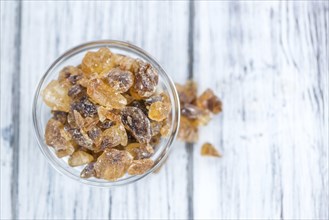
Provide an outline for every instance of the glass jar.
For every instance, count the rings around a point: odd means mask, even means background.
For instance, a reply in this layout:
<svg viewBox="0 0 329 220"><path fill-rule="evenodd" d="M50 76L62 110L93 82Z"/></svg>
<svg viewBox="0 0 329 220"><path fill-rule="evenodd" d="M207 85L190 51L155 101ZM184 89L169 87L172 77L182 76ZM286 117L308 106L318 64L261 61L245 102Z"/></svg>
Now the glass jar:
<svg viewBox="0 0 329 220"><path fill-rule="evenodd" d="M35 133L41 151L53 167L59 172L81 183L94 186L105 187L124 185L135 182L149 175L163 163L168 155L178 131L180 115L180 110L178 95L174 83L157 61L142 49L127 42L108 40L89 42L70 49L53 62L53 63L42 77L39 83L35 94L32 113ZM40 93L48 84L51 80L56 79L61 69L69 65L76 65L80 64L84 56L87 51L95 51L102 47L108 47L112 52L129 56L135 58L139 58L149 63L158 70L159 76L159 82L158 87L160 91L164 91L168 93L171 101L172 109L170 114L171 121L170 136L161 139L160 143L156 146L154 155L150 158L154 160L154 166L148 171L141 175L131 176L127 174L121 178L113 182L95 178L84 179L80 177L80 173L84 166L78 167L70 167L67 162L68 157L58 158L55 153L53 148L49 147L45 142L44 133L47 122L51 117L51 110L43 101Z"/></svg>

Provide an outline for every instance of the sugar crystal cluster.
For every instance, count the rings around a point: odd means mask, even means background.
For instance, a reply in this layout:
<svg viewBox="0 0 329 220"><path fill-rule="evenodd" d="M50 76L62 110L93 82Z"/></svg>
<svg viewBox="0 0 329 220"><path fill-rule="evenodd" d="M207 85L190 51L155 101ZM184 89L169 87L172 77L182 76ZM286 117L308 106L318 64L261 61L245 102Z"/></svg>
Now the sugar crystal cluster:
<svg viewBox="0 0 329 220"><path fill-rule="evenodd" d="M171 104L168 96L165 92L159 93L157 89L159 78L157 70L150 64L141 60L118 54L113 53L107 48L101 48L97 51L86 53L80 65L76 66L67 66L61 70L57 79L50 82L42 92L43 101L51 108L52 118L48 121L45 131L45 138L46 144L54 149L57 156L62 157L68 156L68 164L73 167L85 166L80 176L84 178L96 177L110 181L114 181L126 175L140 175L151 169L155 163L151 158L155 151L156 146L162 137L170 135L170 126L169 117L171 110Z"/></svg>
<svg viewBox="0 0 329 220"><path fill-rule="evenodd" d="M176 88L179 96L181 107L181 114L180 127L178 135L179 139L188 143L193 143L197 142L199 137L198 132L199 126L204 126L208 124L211 119L213 115L219 114L222 110L222 103L218 97L214 93L211 89L206 89L201 95L197 96L197 86L195 82L191 81L187 81L185 85L177 84L176 82ZM214 156L219 157L220 154L218 152L209 142L203 145L201 152L201 155L206 156Z"/></svg>

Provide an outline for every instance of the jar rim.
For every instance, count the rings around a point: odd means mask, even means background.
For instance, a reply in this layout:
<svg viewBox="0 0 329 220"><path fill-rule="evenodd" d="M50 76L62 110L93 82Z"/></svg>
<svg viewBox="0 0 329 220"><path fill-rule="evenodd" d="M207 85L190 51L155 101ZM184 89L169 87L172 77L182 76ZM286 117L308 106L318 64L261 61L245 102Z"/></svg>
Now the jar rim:
<svg viewBox="0 0 329 220"><path fill-rule="evenodd" d="M152 173L158 168L159 168L168 156L178 132L180 117L180 104L175 85L170 77L159 63L148 53L142 49L130 43L116 40L100 40L98 41L93 41L81 44L68 50L58 57L50 66L41 78L36 89L33 102L32 114L34 129L34 133L38 143L39 148L44 156L47 158L48 163L50 163L52 167L60 173L86 185L109 188L109 187L125 185L131 183L133 183L147 176ZM40 93L47 77L52 73L54 69L67 60L82 52L85 52L89 50L101 48L102 47L113 48L127 51L147 60L158 70L159 75L167 84L168 90L171 94L172 110L172 122L171 133L167 140L159 157L154 162L154 166L148 171L141 175L132 176L114 181L105 181L100 182L100 180L94 181L90 179L84 179L79 176L75 175L60 165L58 161L61 158L55 158L48 146L44 142L43 131L40 130L38 123L39 117L38 119L37 112L38 102L40 98Z"/></svg>

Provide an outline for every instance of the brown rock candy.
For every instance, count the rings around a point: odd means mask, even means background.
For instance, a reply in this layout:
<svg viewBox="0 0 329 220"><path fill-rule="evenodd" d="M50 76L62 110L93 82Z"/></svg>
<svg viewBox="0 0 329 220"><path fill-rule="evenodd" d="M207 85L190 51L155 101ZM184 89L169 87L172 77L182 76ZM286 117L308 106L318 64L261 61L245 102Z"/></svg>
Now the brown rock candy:
<svg viewBox="0 0 329 220"><path fill-rule="evenodd" d="M53 109L51 110L68 112L70 109L70 103L71 99L70 98L67 94L68 92L68 88L60 84L57 80L52 80L46 87L42 92L41 94L46 105Z"/></svg>
<svg viewBox="0 0 329 220"><path fill-rule="evenodd" d="M101 150L104 150L105 148L109 148L117 146L120 144L123 146L126 146L128 141L128 139L126 131L124 127L121 123L117 123L117 124L107 129L102 132L101 141L101 147L100 145Z"/></svg>
<svg viewBox="0 0 329 220"><path fill-rule="evenodd" d="M188 80L185 85L180 85L182 84L175 83L176 87L179 97L181 104L190 103L191 103L196 99L197 95L197 87L196 82Z"/></svg>
<svg viewBox="0 0 329 220"><path fill-rule="evenodd" d="M150 159L144 159L140 160L133 160L132 163L128 169L128 174L133 175L139 175L143 174L152 168L154 164L154 161Z"/></svg>
<svg viewBox="0 0 329 220"><path fill-rule="evenodd" d="M53 119L54 119L62 123L63 124L65 124L67 120L67 116L68 114L67 112L59 111L51 111L51 112L53 115Z"/></svg>
<svg viewBox="0 0 329 220"><path fill-rule="evenodd" d="M84 122L83 129L86 131L88 131L97 125L99 121L99 118L97 117L86 117L85 119L84 117Z"/></svg>
<svg viewBox="0 0 329 220"><path fill-rule="evenodd" d="M125 150L129 152L135 160L143 159L145 158L149 158L154 152L153 148L150 145L138 143L129 143L125 148Z"/></svg>
<svg viewBox="0 0 329 220"><path fill-rule="evenodd" d="M138 62L139 61L135 59L127 56L123 56L121 57L117 57L116 60L119 60L119 66L122 70L131 71L132 73L136 73L136 71L137 71L139 67Z"/></svg>
<svg viewBox="0 0 329 220"><path fill-rule="evenodd" d="M68 91L68 96L69 96L73 99L80 99L86 96L86 88L85 88L79 84L75 84L77 85L73 85Z"/></svg>
<svg viewBox="0 0 329 220"><path fill-rule="evenodd" d="M105 108L101 106L100 105L97 109L98 114L99 118L100 121L103 122L107 119L114 122L120 122L121 120L121 115L118 113L110 109Z"/></svg>
<svg viewBox="0 0 329 220"><path fill-rule="evenodd" d="M54 148L56 153L58 157L62 157L70 155L74 152L74 147L70 141L69 139L69 135L65 132L63 124L56 120L52 119L50 119L47 124L46 126L45 137L46 144Z"/></svg>
<svg viewBox="0 0 329 220"><path fill-rule="evenodd" d="M68 160L68 164L73 167L78 166L79 166L90 163L94 159L92 155L88 154L87 152L81 151L75 151L70 157Z"/></svg>
<svg viewBox="0 0 329 220"><path fill-rule="evenodd" d="M95 173L97 177L111 181L115 181L116 180L124 175L131 164L132 160L132 156L127 152L109 148L104 151L102 155L98 157L97 161L95 162L94 167Z"/></svg>
<svg viewBox="0 0 329 220"><path fill-rule="evenodd" d="M158 83L158 74L156 70L148 63L144 62L140 60L137 60L138 65L139 65L138 69L135 73L135 83L133 87L134 92L135 92L141 97L149 97L155 93L156 87Z"/></svg>
<svg viewBox="0 0 329 220"><path fill-rule="evenodd" d="M82 61L81 66L82 71L87 74L96 73L100 74L104 71L107 71L111 69L114 65L112 61L111 60L112 52L107 48L100 48L98 51L94 52L87 52Z"/></svg>
<svg viewBox="0 0 329 220"><path fill-rule="evenodd" d="M190 104L184 104L181 109L181 115L186 117L187 118L196 126L203 126L208 124L211 119L210 111L206 110L204 110L194 105Z"/></svg>
<svg viewBox="0 0 329 220"><path fill-rule="evenodd" d="M113 91L110 86L105 83L102 80L98 79L94 79L90 81L89 82L87 89L87 93L88 95L94 102L106 107L111 108L120 109L124 108L127 103L126 99L120 94Z"/></svg>
<svg viewBox="0 0 329 220"><path fill-rule="evenodd" d="M201 151L201 155L203 156L207 156L220 157L222 156L213 145L209 143L206 143L202 145Z"/></svg>
<svg viewBox="0 0 329 220"><path fill-rule="evenodd" d="M83 117L92 117L96 116L97 112L97 109L94 103L92 103L87 97L83 97L77 100L74 100L71 105L71 109L72 111L75 110L79 112Z"/></svg>
<svg viewBox="0 0 329 220"><path fill-rule="evenodd" d="M69 86L71 85L75 85L79 79L80 80L82 77L83 73L79 68L72 66L65 66L60 72L58 78L58 80L60 84Z"/></svg>
<svg viewBox="0 0 329 220"><path fill-rule="evenodd" d="M138 108L138 109L142 110L142 111L147 117L148 113L148 109L144 102L141 100L136 100L132 101L129 105L129 106Z"/></svg>
<svg viewBox="0 0 329 220"><path fill-rule="evenodd" d="M90 150L94 150L95 148L93 144L93 141L83 129L77 128L73 128L69 126L66 127L67 132L71 135L72 140L77 144L81 146Z"/></svg>
<svg viewBox="0 0 329 220"><path fill-rule="evenodd" d="M106 79L109 84L109 85L114 91L119 93L123 93L129 90L132 85L133 85L134 81L134 75L129 71L124 71L119 68L114 68L107 74Z"/></svg>
<svg viewBox="0 0 329 220"><path fill-rule="evenodd" d="M138 142L143 143L147 143L150 141L151 137L151 127L150 122L149 120L141 110L135 107L127 107L123 109L121 113L122 115L121 119L123 124L128 131L135 137Z"/></svg>
<svg viewBox="0 0 329 220"><path fill-rule="evenodd" d="M160 122L155 121L151 121L151 136L155 136L155 135L159 134L162 127L162 123Z"/></svg>
<svg viewBox="0 0 329 220"><path fill-rule="evenodd" d="M222 103L219 99L213 92L211 89L207 89L197 98L196 103L198 107L202 109L211 111L212 113L217 114L221 112L222 110Z"/></svg>
<svg viewBox="0 0 329 220"><path fill-rule="evenodd" d="M101 121L97 124L99 128L101 128L103 130L107 129L114 125L116 123L113 121L111 121L107 119L103 120L105 121Z"/></svg>
<svg viewBox="0 0 329 220"><path fill-rule="evenodd" d="M95 126L90 129L89 130L87 133L90 138L96 146L100 146L102 139L101 140L102 134L102 129L97 126Z"/></svg>
<svg viewBox="0 0 329 220"><path fill-rule="evenodd" d="M161 102L156 102L151 104L150 107L148 115L150 119L157 121L162 121L167 118L171 110L171 107L170 103L159 101Z"/></svg>

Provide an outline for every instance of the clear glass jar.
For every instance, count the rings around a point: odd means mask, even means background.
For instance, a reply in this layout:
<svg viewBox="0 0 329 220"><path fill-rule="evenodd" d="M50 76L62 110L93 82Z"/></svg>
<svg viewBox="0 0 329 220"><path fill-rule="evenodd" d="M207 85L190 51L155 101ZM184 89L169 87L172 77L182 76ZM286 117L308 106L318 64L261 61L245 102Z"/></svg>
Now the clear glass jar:
<svg viewBox="0 0 329 220"><path fill-rule="evenodd" d="M53 63L41 79L39 83L35 94L32 113L35 133L41 151L53 167L59 172L81 183L94 186L105 187L109 187L129 184L139 180L147 176L160 166L165 160L169 153L178 131L180 115L180 109L178 96L173 82L158 62L142 49L126 42L107 40L99 41L86 43L73 48L66 52L57 59ZM80 173L84 166L72 168L67 163L67 157L63 158L58 158L55 154L54 150L45 143L44 134L47 122L51 117L51 110L43 101L40 93L52 79L57 79L59 71L64 67L70 65L78 65L87 51L95 51L102 47L107 47L113 52L144 60L150 63L158 70L159 76L159 82L158 86L162 91L166 91L169 95L172 107L171 116L172 121L171 125L170 136L162 139L158 146L155 149L155 154L151 157L154 161L154 167L142 175L132 176L127 174L116 181L112 182L95 178L84 179L80 177Z"/></svg>

